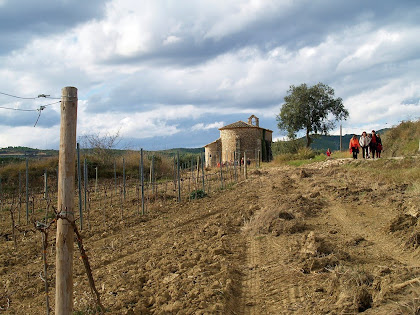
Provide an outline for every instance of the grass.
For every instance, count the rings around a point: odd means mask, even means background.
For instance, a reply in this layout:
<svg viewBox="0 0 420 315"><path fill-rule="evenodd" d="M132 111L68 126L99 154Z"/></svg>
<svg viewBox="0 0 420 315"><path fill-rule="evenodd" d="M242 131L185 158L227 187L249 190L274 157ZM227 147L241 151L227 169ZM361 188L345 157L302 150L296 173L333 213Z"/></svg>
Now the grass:
<svg viewBox="0 0 420 315"><path fill-rule="evenodd" d="M295 166L300 166L309 164L317 162L325 161L326 160L326 156L324 155L318 155L313 158L309 159L295 160L291 160L287 162L288 165Z"/></svg>
<svg viewBox="0 0 420 315"><path fill-rule="evenodd" d="M410 157L406 157L402 159L378 159L369 163L352 163L344 166L366 176L373 176L379 179L377 181L389 181L398 184L409 183L409 191L415 193L420 191L420 158Z"/></svg>
<svg viewBox="0 0 420 315"><path fill-rule="evenodd" d="M420 128L420 120L415 121L404 121L399 125L387 131L382 137L382 142L384 146L384 156L391 156L412 155L419 154Z"/></svg>

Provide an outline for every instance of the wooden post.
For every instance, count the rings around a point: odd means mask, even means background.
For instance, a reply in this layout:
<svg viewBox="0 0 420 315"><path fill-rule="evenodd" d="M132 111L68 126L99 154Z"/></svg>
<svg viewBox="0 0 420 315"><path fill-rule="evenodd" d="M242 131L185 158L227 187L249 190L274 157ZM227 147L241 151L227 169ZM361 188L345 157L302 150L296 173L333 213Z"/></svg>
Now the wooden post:
<svg viewBox="0 0 420 315"><path fill-rule="evenodd" d="M19 182L19 186L18 190L19 188L18 194L19 192L19 202L18 219L18 223L20 226L21 215L22 201L22 197L21 190L22 192L21 179L21 173L19 170L19 176L18 178Z"/></svg>
<svg viewBox="0 0 420 315"><path fill-rule="evenodd" d="M144 194L144 172L143 149L141 149L140 166L141 185L141 197L142 211L142 215L146 214L145 213L145 209Z"/></svg>
<svg viewBox="0 0 420 315"><path fill-rule="evenodd" d="M244 178L247 179L247 162L246 151L244 151Z"/></svg>
<svg viewBox="0 0 420 315"><path fill-rule="evenodd" d="M28 158L26 158L26 186L25 184L26 192L26 222L28 225L29 221L29 179L28 162Z"/></svg>
<svg viewBox="0 0 420 315"><path fill-rule="evenodd" d="M44 199L47 200L48 196L48 189L47 174L47 169L45 169L44 172Z"/></svg>
<svg viewBox="0 0 420 315"><path fill-rule="evenodd" d="M181 202L181 185L180 180L181 182L180 175L180 164L179 155L179 151L177 151L177 173L178 189L178 202Z"/></svg>
<svg viewBox="0 0 420 315"><path fill-rule="evenodd" d="M114 159L114 183L115 193L117 197L118 192L117 191L117 182L116 167L116 162Z"/></svg>
<svg viewBox="0 0 420 315"><path fill-rule="evenodd" d="M80 230L84 229L83 228L83 218L82 201L81 182L81 172L80 153L80 147L79 143L76 144L77 156L77 165L78 185L78 190L79 210L79 218Z"/></svg>
<svg viewBox="0 0 420 315"><path fill-rule="evenodd" d="M56 285L55 308L55 314L66 315L72 314L73 310L73 261L74 233L72 225L70 221L74 221L74 201L75 169L76 143L77 109L77 89L73 87L66 87L62 89L61 112L60 140L59 161L58 200L58 210L62 218L57 221L56 248Z"/></svg>
<svg viewBox="0 0 420 315"><path fill-rule="evenodd" d="M98 166L96 166L95 169L95 193L97 193L98 183Z"/></svg>
<svg viewBox="0 0 420 315"><path fill-rule="evenodd" d="M155 201L156 199L156 193L155 180L154 167L155 169L154 164L154 154L152 155L151 168L151 181L152 193L155 197Z"/></svg>
<svg viewBox="0 0 420 315"><path fill-rule="evenodd" d="M205 163L204 158L204 154L202 151L201 156L201 162L202 178L202 188L204 194L205 192L205 180L204 163Z"/></svg>
<svg viewBox="0 0 420 315"><path fill-rule="evenodd" d="M85 157L84 162L83 174L84 182L84 211L87 212L87 200L88 182L88 171L87 160Z"/></svg>
<svg viewBox="0 0 420 315"><path fill-rule="evenodd" d="M177 184L177 169L176 158L174 155L173 163L174 161L173 166L174 173L173 171L174 176L173 180L174 186L174 190L176 190Z"/></svg>
<svg viewBox="0 0 420 315"><path fill-rule="evenodd" d="M233 165L234 171L234 181L236 182L238 181L237 176L237 163L236 159L237 155L236 151L234 151Z"/></svg>
<svg viewBox="0 0 420 315"><path fill-rule="evenodd" d="M223 188L223 177L222 162L222 151L220 151L219 159L220 171L221 188L222 190Z"/></svg>
<svg viewBox="0 0 420 315"><path fill-rule="evenodd" d="M122 161L123 163L123 199L125 202L126 198L126 182L125 167L125 159L124 157Z"/></svg>

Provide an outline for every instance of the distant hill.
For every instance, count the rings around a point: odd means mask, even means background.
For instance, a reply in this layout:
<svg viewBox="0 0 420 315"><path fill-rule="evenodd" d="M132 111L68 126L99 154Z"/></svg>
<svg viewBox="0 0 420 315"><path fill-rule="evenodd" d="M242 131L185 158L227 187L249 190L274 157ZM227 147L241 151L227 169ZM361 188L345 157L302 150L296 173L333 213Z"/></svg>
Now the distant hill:
<svg viewBox="0 0 420 315"><path fill-rule="evenodd" d="M200 147L202 148L178 148L163 150L155 151L157 152L167 154L175 154L178 152L181 154L199 154L203 152L204 152L204 148Z"/></svg>
<svg viewBox="0 0 420 315"><path fill-rule="evenodd" d="M23 147L19 146L15 147L10 146L5 148L0 148L0 157L6 158L9 157L17 158L22 157L22 158L27 157L47 157L54 156L58 155L58 150L41 150L28 147Z"/></svg>

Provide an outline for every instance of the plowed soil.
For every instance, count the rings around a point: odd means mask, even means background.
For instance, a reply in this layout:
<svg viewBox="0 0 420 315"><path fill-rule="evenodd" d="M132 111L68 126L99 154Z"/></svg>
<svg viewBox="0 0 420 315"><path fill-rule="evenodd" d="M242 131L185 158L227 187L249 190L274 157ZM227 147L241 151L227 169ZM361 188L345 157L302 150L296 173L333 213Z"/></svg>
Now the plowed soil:
<svg viewBox="0 0 420 315"><path fill-rule="evenodd" d="M123 221L119 209L103 205L91 210L90 229L83 230L82 234L96 284L103 304L109 314L358 314L420 314L420 234L418 189L413 189L411 183L399 184L384 181L345 166L353 161L330 160L304 167L275 166L250 171L248 178L201 199L179 203L173 198L157 201L144 216L136 215L136 209L127 202ZM41 233L18 231L17 250L11 237L10 219L7 211L2 211L0 250L0 305L2 314L45 314L44 283L42 279ZM94 314L95 306L83 265L75 244L74 275L74 308L76 314ZM51 229L47 253L51 308L54 309L55 231ZM358 163L375 163L375 161L364 161Z"/></svg>

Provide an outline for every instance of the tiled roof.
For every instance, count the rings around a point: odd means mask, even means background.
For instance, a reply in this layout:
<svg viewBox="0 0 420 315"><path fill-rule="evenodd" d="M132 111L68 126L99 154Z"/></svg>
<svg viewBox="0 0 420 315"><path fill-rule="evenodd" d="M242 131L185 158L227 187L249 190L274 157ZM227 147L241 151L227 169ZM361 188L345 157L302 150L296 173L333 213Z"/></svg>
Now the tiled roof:
<svg viewBox="0 0 420 315"><path fill-rule="evenodd" d="M235 128L258 128L258 127L247 123L242 121L237 121L237 122L227 125L223 127L219 128L219 130Z"/></svg>
<svg viewBox="0 0 420 315"><path fill-rule="evenodd" d="M218 139L204 146L205 147L206 147L213 144L221 141L221 138L218 138Z"/></svg>

